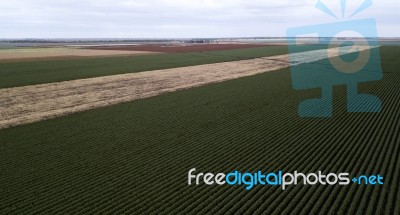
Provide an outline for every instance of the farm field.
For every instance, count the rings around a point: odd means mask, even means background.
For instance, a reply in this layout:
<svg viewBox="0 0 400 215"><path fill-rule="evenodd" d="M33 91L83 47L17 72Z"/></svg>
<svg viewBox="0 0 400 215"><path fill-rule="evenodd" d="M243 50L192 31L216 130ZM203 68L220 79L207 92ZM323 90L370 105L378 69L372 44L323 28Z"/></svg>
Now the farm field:
<svg viewBox="0 0 400 215"><path fill-rule="evenodd" d="M24 48L4 49L0 50L0 62L12 62L31 61L43 59L63 59L85 57L109 56L128 55L140 55L157 54L157 52L141 51L134 51L112 50L94 50L74 48L54 47L49 47L47 48Z"/></svg>
<svg viewBox="0 0 400 215"><path fill-rule="evenodd" d="M265 47L271 46L271 44L247 44L233 43L229 44L228 43L224 44L181 44L159 45L153 45L121 46L97 46L87 47L87 49L92 50L109 50L132 51L138 51L153 52L176 53L197 52L225 50L240 49L248 48Z"/></svg>
<svg viewBox="0 0 400 215"><path fill-rule="evenodd" d="M111 45L103 46L99 45L89 46L83 46L59 47L55 46L43 47L40 46L36 47L0 47L0 63L9 62L25 62L53 60L57 60L78 59L91 57L124 56L131 56L144 55L168 53L185 53L194 52L217 51L251 48L264 47L272 46L265 44L192 44L188 44L184 44L148 45L117 45L119 46Z"/></svg>
<svg viewBox="0 0 400 215"><path fill-rule="evenodd" d="M0 89L0 112L3 116L0 120L0 129L13 126L30 123L72 113L150 97L170 92L243 77L290 67L289 55L273 56L253 59L184 67L169 69L148 71L136 73L108 76L70 81L61 82L4 89ZM327 57L325 53L332 57L339 57L339 48L333 48L328 50L324 49L292 54L290 60L300 64L313 62L321 60ZM371 47L360 47L356 50L365 51Z"/></svg>
<svg viewBox="0 0 400 215"><path fill-rule="evenodd" d="M139 56L98 57L86 59L74 59L54 60L27 62L16 62L0 63L0 73L2 80L0 83L0 88L5 88L56 82L103 76L138 72L154 70L206 64L240 60L278 55L287 54L287 47L283 46L270 46L266 47L249 48L219 51L198 52L188 53L179 53Z"/></svg>
<svg viewBox="0 0 400 215"><path fill-rule="evenodd" d="M360 92L368 92L380 97L384 105L381 113L346 113L346 93L344 85L334 87L334 117L327 119L306 119L298 117L297 106L303 99L318 97L321 92L317 89L298 91L292 90L290 72L288 68L201 87L188 89L164 95L88 111L22 126L0 130L0 192L0 214L39 213L67 213L183 214L224 214L228 213L249 214L278 214L291 212L297 214L325 214L330 213L361 214L379 211L389 214L400 214L399 163L400 147L400 70L400 47L382 46L380 50L384 75L381 81L360 84ZM281 47L268 47L268 52L262 47L239 52L233 50L221 52L139 56L144 61L142 65L131 58L107 58L107 64L101 64L102 59L89 59L74 61L74 65L66 66L73 61L35 62L16 64L0 64L0 71L7 81L0 84L1 88L76 79L126 73L134 65L130 72L138 72L145 68L152 70L285 54ZM279 169L287 171L315 172L319 170L357 174L381 174L385 176L385 186L321 186L291 186L284 191L277 187L256 186L248 192L243 186L187 186L187 171L194 167L203 172L251 171L255 170L272 171ZM74 70L81 67L89 74L82 75ZM155 58L161 61L158 65L148 64ZM90 63L92 69L83 66Z"/></svg>

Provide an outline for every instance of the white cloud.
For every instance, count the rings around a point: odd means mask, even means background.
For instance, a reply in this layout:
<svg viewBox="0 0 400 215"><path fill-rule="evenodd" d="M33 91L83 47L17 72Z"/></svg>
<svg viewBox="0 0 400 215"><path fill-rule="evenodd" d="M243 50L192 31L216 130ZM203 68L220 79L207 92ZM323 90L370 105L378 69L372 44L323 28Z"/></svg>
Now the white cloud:
<svg viewBox="0 0 400 215"><path fill-rule="evenodd" d="M132 38L150 37L154 38L167 37L223 37L246 36L285 36L286 29L290 27L340 21L325 14L314 7L316 0L282 0L278 1L268 0L154 0L56 0L12 0L0 0L0 38L31 38L35 37L44 38L84 37L89 38L94 37L109 38L113 37ZM400 36L400 29L398 24L400 4L398 0L375 0L372 7L354 17L353 19L371 17L376 19L378 23L379 36ZM333 12L341 17L340 0L321 0L333 8ZM362 0L348 0L348 11L354 11Z"/></svg>

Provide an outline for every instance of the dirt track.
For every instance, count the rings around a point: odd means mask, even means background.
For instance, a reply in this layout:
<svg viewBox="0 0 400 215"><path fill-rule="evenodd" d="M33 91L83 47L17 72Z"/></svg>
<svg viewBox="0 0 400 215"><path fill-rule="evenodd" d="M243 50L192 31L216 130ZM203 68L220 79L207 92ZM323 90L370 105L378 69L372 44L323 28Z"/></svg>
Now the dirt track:
<svg viewBox="0 0 400 215"><path fill-rule="evenodd" d="M289 67L288 55L282 55L270 57L195 66L127 74L101 77L54 83L12 88L4 89L0 89L0 128L3 128L30 123L86 110L154 96L183 89L209 84L275 70ZM296 54L294 57L296 64L316 61L325 58L321 52L326 52L326 50L319 50L310 52ZM336 52L330 49L331 57L337 56Z"/></svg>

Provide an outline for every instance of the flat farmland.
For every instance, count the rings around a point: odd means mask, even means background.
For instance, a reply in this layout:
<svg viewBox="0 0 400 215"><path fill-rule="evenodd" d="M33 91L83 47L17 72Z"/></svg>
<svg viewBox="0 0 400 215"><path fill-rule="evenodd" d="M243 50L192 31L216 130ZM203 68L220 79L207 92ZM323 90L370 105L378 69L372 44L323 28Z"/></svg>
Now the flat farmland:
<svg viewBox="0 0 400 215"><path fill-rule="evenodd" d="M141 45L119 46L99 46L89 47L86 49L95 50L109 50L128 51L151 52L177 53L195 52L214 51L229 50L249 48L266 47L273 45L267 44L248 44L232 43L230 44L176 44L154 45Z"/></svg>
<svg viewBox="0 0 400 215"><path fill-rule="evenodd" d="M108 76L38 85L0 89L0 128L4 128L29 123L91 109L146 98L180 90L229 80L277 70L289 67L291 64L287 55L274 56L252 59L184 67ZM289 58L299 64L316 62L326 58L326 52L329 56L338 58L340 55L337 47L328 50L324 49L292 54ZM366 51L371 47L360 47L355 50Z"/></svg>
<svg viewBox="0 0 400 215"><path fill-rule="evenodd" d="M375 210L388 214L400 214L399 158L400 154L400 107L399 90L400 86L399 61L400 47L380 47L384 75L381 81L361 83L359 91L379 96L384 104L381 113L346 113L346 91L344 86L334 86L334 117L327 119L306 119L298 117L297 105L305 99L319 97L320 89L297 91L292 90L289 68L189 89L154 97L92 110L22 126L0 130L0 191L0 213L6 214L37 213L60 213L189 214L283 214L291 212L297 214L372 214ZM187 186L187 171L194 167L203 172L251 171L255 170L272 171L279 169L287 171L315 172L321 170L354 174L381 174L385 176L385 186L352 185L348 186L291 186L283 192L279 187L256 186L248 192L243 186ZM242 59L267 54L259 52L246 56L229 51L230 55L217 54L214 60L224 62L233 59ZM8 74L13 86L30 85ZM49 83L58 80L49 74L50 78L35 79L36 83ZM28 77L28 70L11 65L23 77ZM63 77L70 80L79 79L78 73ZM192 59L205 55L191 55L192 63L206 61ZM124 70L116 67L118 75ZM174 64L185 65L177 60ZM164 67L172 66L165 62ZM104 70L109 76L111 71ZM100 72L91 75L100 76ZM46 66L40 62L38 66Z"/></svg>
<svg viewBox="0 0 400 215"><path fill-rule="evenodd" d="M2 80L0 83L0 88L5 88L65 81L104 76L139 72L180 67L232 61L250 59L285 54L287 54L287 47L283 46L270 46L266 47L248 48L231 50L200 52L163 54L139 56L128 56L100 57L85 59L75 59L51 60L28 62L10 62L0 63L0 73Z"/></svg>

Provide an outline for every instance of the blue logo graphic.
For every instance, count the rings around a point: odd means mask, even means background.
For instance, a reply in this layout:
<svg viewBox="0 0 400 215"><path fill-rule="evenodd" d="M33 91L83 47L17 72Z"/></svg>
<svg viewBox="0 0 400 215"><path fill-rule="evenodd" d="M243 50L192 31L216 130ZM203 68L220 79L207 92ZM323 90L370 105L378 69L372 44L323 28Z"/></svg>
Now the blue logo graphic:
<svg viewBox="0 0 400 215"><path fill-rule="evenodd" d="M338 85L347 85L347 112L380 112L381 108L381 102L379 98L373 95L360 93L358 87L358 83L373 81L382 79L382 72L380 60L379 45L377 39L377 34L376 23L374 19L360 19L324 24L299 27L288 29L287 33L289 48L289 59L291 63L292 84L294 89L299 90L321 88L321 97L303 101L299 106L298 111L300 117L331 117L333 113L333 86ZM338 18L322 1L318 1L316 8L333 17ZM352 17L372 5L371 0L366 0L349 16ZM302 52L309 55L318 55L313 62L309 60L305 62L299 57ZM340 0L342 18L344 18L346 9L346 0Z"/></svg>

